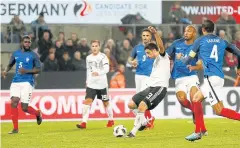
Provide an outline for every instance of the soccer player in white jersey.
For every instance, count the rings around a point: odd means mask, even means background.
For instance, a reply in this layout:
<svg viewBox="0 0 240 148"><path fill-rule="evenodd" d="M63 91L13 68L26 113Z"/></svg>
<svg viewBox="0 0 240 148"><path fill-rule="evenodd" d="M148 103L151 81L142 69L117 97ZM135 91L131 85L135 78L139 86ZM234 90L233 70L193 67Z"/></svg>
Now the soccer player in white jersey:
<svg viewBox="0 0 240 148"><path fill-rule="evenodd" d="M170 71L170 62L168 54L166 53L161 39L154 28L150 26L149 29L155 36L157 44L157 45L154 43L150 43L145 46L145 51L146 55L150 58L154 58L155 59L153 65L152 72L151 72L148 85L149 87L142 91L134 95L131 101L129 102L128 107L131 109L138 109L138 112L136 116L133 129L130 132L127 136L128 137L135 137L138 130L140 131L146 128L148 122L143 113L147 110L151 110L155 108L163 99L167 93L167 89L169 85Z"/></svg>
<svg viewBox="0 0 240 148"><path fill-rule="evenodd" d="M135 81L136 89L136 93L142 91L147 88L147 83L152 70L152 66L154 61L154 59L148 58L145 52L144 47L146 44L150 43L152 39L152 35L151 31L147 28L145 30L144 28L141 35L142 41L143 42L137 45L136 45L132 51L131 56L130 56L128 61L130 62L133 67L136 67ZM146 110L145 115L145 117L149 120L149 124L150 123L148 128L150 129L154 127L154 121L155 119L151 114L150 110ZM138 111L139 110L135 109L134 108L133 113L136 115Z"/></svg>
<svg viewBox="0 0 240 148"><path fill-rule="evenodd" d="M85 99L83 103L82 114L82 120L81 124L76 125L77 127L82 129L86 129L86 126L89 115L90 109L90 107L96 96L97 96L97 99L101 99L103 103L109 118L109 120L107 124L107 127L111 127L114 125L113 116L113 112L111 106L109 102L108 91L108 86L107 75L106 75L109 71L109 61L106 55L105 54L100 52L100 42L97 40L95 40L91 42L91 48L92 54L88 55L86 59L87 71L87 77L86 84L87 86Z"/></svg>

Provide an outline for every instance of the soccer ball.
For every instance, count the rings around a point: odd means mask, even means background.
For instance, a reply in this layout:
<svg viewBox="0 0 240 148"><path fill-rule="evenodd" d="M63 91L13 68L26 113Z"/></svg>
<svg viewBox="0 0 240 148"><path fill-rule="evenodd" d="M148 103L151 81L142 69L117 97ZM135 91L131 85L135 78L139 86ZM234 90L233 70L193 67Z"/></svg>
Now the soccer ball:
<svg viewBox="0 0 240 148"><path fill-rule="evenodd" d="M122 137L127 133L127 129L122 125L118 125L114 127L113 132L114 136L117 137Z"/></svg>

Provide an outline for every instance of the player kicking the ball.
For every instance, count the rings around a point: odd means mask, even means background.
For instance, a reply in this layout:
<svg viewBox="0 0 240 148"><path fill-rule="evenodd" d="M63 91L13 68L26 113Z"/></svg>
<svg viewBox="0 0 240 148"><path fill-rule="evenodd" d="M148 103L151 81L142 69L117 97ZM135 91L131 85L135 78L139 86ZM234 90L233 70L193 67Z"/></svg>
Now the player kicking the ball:
<svg viewBox="0 0 240 148"><path fill-rule="evenodd" d="M203 62L204 72L204 82L202 91L198 90L198 92L194 95L193 102L200 105L204 98L207 98L210 104L213 108L217 115L240 121L240 114L233 110L224 107L223 103L219 94L221 94L221 89L224 84L224 74L222 69L225 49L233 54L237 55L238 59L238 67L237 74L240 75L240 50L234 45L228 43L228 42L213 34L214 28L214 23L210 20L206 20L202 25L203 36L197 39L194 43L192 49L187 57L185 58L180 55L176 55L187 65L196 55L197 53ZM186 137L186 140L193 141L201 139L201 133L197 132L198 133L194 132L194 133ZM200 110L194 110L195 117L196 123L196 127L200 127L201 115Z"/></svg>
<svg viewBox="0 0 240 148"><path fill-rule="evenodd" d="M109 120L107 124L107 127L111 127L114 125L113 116L113 112L111 106L109 102L108 93L108 86L107 75L106 75L109 71L109 61L106 55L105 54L100 52L100 42L97 40L95 40L91 42L91 48L92 54L88 55L86 59L87 71L87 79L86 84L87 82L86 94L85 99L83 103L82 114L82 123L76 125L78 128L85 129L89 115L91 105L96 96L97 96L98 99L101 99L106 109L106 111L109 117Z"/></svg>
<svg viewBox="0 0 240 148"><path fill-rule="evenodd" d="M201 116L201 125L200 127L196 127L195 131L196 133L200 132L204 135L207 135L207 130L206 130L203 118L203 113L202 104L191 103L193 99L193 97L199 89L199 81L196 70L202 70L202 61L195 58L192 61L186 68L186 66L181 60L177 59L176 54L180 54L183 56L188 55L190 51L194 41L196 37L196 30L194 26L190 25L185 28L184 37L184 38L176 40L172 44L166 51L171 58L174 62L174 64L172 72L172 78L175 79L176 95L178 100L182 106L189 109L193 112L194 108L198 110L202 114L198 115ZM190 98L191 102L187 99L187 93L190 93Z"/></svg>
<svg viewBox="0 0 240 148"><path fill-rule="evenodd" d="M3 75L4 79L6 77L7 73L14 65L16 62L16 73L13 79L10 87L11 103L11 114L13 126L13 130L8 134L14 134L19 132L18 123L18 106L20 100L21 102L21 107L23 111L32 115L36 115L37 123L39 126L42 122L42 116L40 110L36 110L30 106L29 105L32 94L32 92L34 85L34 74L36 74L40 72L41 68L41 64L39 59L37 55L30 49L31 43L31 38L28 36L23 36L22 41L22 48L14 52L13 53L10 59L10 61L6 69L4 70Z"/></svg>
<svg viewBox="0 0 240 148"><path fill-rule="evenodd" d="M149 87L142 91L134 95L132 99L129 103L128 105L130 109L138 109L138 112L135 118L134 126L130 133L126 136L129 137L135 137L138 130L142 130L146 128L148 122L143 113L147 110L151 110L153 109L162 101L166 94L168 85L169 85L170 71L170 61L168 55L165 51L161 38L153 27L149 27L149 30L155 35L156 39L157 45L154 43L150 43L145 46L145 51L146 55L150 58L154 58L155 59L153 65L152 72L151 72L148 85Z"/></svg>
<svg viewBox="0 0 240 148"><path fill-rule="evenodd" d="M144 47L146 45L151 42L152 38L152 34L150 30L147 28L143 30L141 35L142 39L142 43L135 46L131 54L131 57L129 57L129 64L130 62L133 67L136 67L135 83L136 85L136 93L138 93L143 90L147 88L147 83L152 70L152 66L154 61L154 59L148 58L145 52ZM153 117L152 116L150 110L146 110L145 114L144 114L146 119L147 118L149 121L148 128L150 128L150 129L154 127L154 122L155 118ZM138 111L139 110L135 109L134 108L133 113L136 115Z"/></svg>

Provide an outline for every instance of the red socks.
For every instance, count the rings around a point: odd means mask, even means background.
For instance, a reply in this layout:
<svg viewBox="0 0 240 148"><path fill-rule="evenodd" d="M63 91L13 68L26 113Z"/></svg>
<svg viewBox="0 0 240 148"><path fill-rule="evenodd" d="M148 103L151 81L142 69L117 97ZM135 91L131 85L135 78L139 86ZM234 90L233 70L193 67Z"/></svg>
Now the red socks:
<svg viewBox="0 0 240 148"><path fill-rule="evenodd" d="M36 110L30 106L28 106L28 113L36 116L39 116L39 112L40 111Z"/></svg>
<svg viewBox="0 0 240 148"><path fill-rule="evenodd" d="M183 100L185 101L179 101L182 106L191 110L192 111L193 111L191 102L189 100L185 99Z"/></svg>
<svg viewBox="0 0 240 148"><path fill-rule="evenodd" d="M150 110L146 110L144 114L145 118L147 119L151 119L152 117Z"/></svg>
<svg viewBox="0 0 240 148"><path fill-rule="evenodd" d="M193 102L193 109L195 117L196 123L195 133L198 133L202 131L206 131L205 125L204 124L203 115L202 104L199 102Z"/></svg>
<svg viewBox="0 0 240 148"><path fill-rule="evenodd" d="M227 108L223 108L220 114L221 116L229 118L229 119L240 120L240 113L237 112L233 110Z"/></svg>
<svg viewBox="0 0 240 148"><path fill-rule="evenodd" d="M11 108L11 113L12 121L14 129L18 129L18 108Z"/></svg>

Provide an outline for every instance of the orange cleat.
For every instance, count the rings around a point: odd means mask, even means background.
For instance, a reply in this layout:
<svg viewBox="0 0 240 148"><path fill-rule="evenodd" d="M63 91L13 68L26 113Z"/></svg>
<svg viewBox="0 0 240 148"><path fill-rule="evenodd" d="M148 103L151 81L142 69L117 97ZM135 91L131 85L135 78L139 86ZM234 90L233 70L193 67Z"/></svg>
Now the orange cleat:
<svg viewBox="0 0 240 148"><path fill-rule="evenodd" d="M86 122L82 122L81 124L77 124L76 127L82 129L86 129Z"/></svg>
<svg viewBox="0 0 240 148"><path fill-rule="evenodd" d="M114 121L113 120L109 120L106 126L107 127L112 127L114 125Z"/></svg>

